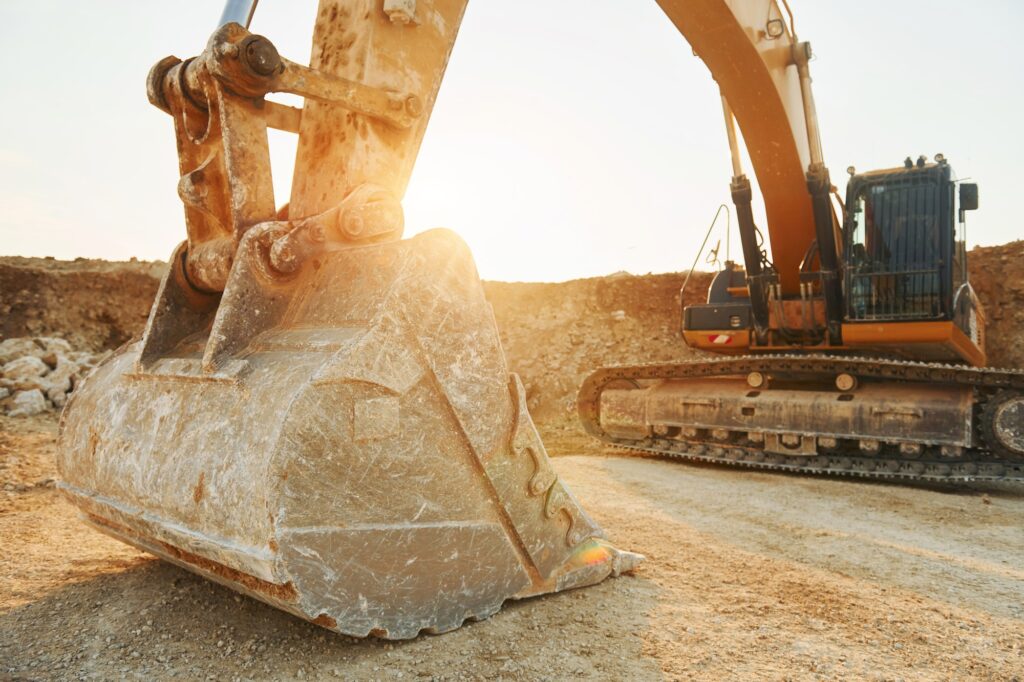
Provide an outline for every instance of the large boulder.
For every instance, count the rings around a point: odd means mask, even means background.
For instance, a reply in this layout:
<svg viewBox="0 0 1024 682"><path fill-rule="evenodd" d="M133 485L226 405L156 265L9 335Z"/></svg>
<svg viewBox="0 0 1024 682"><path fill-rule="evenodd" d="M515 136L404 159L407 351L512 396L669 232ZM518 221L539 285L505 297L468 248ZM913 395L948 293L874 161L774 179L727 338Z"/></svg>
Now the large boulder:
<svg viewBox="0 0 1024 682"><path fill-rule="evenodd" d="M13 360L28 356L40 358L52 366L55 365L57 354L69 354L73 352L70 344L64 339L53 337L20 337L3 340L0 344L0 366Z"/></svg>
<svg viewBox="0 0 1024 682"><path fill-rule="evenodd" d="M42 392L38 388L26 391L20 391L14 394L12 401L12 405L13 409L9 412L9 416L15 417L20 416L29 416L45 412L48 408L47 402Z"/></svg>
<svg viewBox="0 0 1024 682"><path fill-rule="evenodd" d="M0 365L4 365L16 359L26 356L37 356L45 351L43 344L37 344L35 340L31 338L24 337L22 338L11 338L0 342Z"/></svg>
<svg viewBox="0 0 1024 682"><path fill-rule="evenodd" d="M67 394L71 392L76 384L80 379L81 368L78 364L72 361L66 356L60 355L57 360L56 367L45 376L40 379L40 388L55 407L62 408L66 401Z"/></svg>
<svg viewBox="0 0 1024 682"><path fill-rule="evenodd" d="M50 367L39 357L35 355L28 355L7 361L1 370L3 378L12 384L16 385L42 377L50 371Z"/></svg>
<svg viewBox="0 0 1024 682"><path fill-rule="evenodd" d="M56 353L73 353L71 344L64 340L49 336L34 337L21 337L0 341L0 365L5 365L13 359L30 355L44 359L48 356L52 356Z"/></svg>

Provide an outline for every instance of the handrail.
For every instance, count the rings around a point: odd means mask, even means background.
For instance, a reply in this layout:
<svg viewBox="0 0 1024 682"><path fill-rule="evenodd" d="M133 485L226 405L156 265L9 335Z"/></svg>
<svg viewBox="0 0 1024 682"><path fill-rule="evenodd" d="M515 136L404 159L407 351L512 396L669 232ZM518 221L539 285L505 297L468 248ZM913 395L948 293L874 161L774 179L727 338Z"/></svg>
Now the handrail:
<svg viewBox="0 0 1024 682"><path fill-rule="evenodd" d="M728 206L723 203L717 209L713 220L708 229L704 239L687 276L680 291L680 298L682 305L686 305L683 299L683 294L701 256L719 216L724 208L726 215L726 233L728 238L730 227L730 212Z"/></svg>
<svg viewBox="0 0 1024 682"><path fill-rule="evenodd" d="M787 12L789 16L789 26L790 32L794 40L796 40L795 21L793 13L789 5L788 0L781 0L783 5Z"/></svg>

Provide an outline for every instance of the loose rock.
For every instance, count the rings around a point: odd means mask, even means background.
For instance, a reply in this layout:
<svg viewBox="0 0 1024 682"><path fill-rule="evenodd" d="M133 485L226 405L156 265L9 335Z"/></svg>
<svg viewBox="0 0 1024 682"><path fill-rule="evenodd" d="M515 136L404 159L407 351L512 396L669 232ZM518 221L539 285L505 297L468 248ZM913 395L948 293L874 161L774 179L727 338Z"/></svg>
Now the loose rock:
<svg viewBox="0 0 1024 682"><path fill-rule="evenodd" d="M73 350L67 340L51 337L24 337L8 339L0 343L0 358L8 358L0 368L0 414L5 412L11 416L26 416L54 408L60 409L65 405L68 396L88 371L105 358L106 354L100 356L87 352Z"/></svg>
<svg viewBox="0 0 1024 682"><path fill-rule="evenodd" d="M13 398L13 408L9 414L12 416L29 416L45 412L48 406L42 392L38 389L34 389L27 391L20 391L16 393Z"/></svg>
<svg viewBox="0 0 1024 682"><path fill-rule="evenodd" d="M44 347L36 343L34 339L24 338L11 338L0 342L0 364L5 365L13 360L26 356L32 356L40 354L44 351Z"/></svg>
<svg viewBox="0 0 1024 682"><path fill-rule="evenodd" d="M47 397L55 406L62 407L66 400L66 395L73 389L73 381L79 370L79 366L70 361L66 356L61 355L56 364L56 368L43 378L44 388Z"/></svg>
<svg viewBox="0 0 1024 682"><path fill-rule="evenodd" d="M42 359L34 355L28 355L10 361L4 364L2 371L3 378L9 381L16 382L20 382L33 379L44 375L51 370Z"/></svg>

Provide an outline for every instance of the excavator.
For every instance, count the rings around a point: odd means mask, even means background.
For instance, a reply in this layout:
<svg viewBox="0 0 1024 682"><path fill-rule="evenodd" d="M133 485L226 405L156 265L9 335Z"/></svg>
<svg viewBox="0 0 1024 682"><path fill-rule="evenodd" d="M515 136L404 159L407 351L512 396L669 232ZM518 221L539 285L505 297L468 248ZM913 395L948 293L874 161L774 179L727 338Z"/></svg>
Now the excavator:
<svg viewBox="0 0 1024 682"><path fill-rule="evenodd" d="M187 238L173 251L141 337L118 349L78 387L61 415L57 486L92 528L315 624L347 635L402 639L447 631L496 613L505 601L591 585L635 568L644 557L613 546L556 474L527 409L523 384L506 366L493 314L466 244L448 230L430 230L405 239L402 200L467 0L319 0L309 66L284 58L268 38L249 32L255 0L231 0L203 52L192 59L163 58L148 72L147 99L173 120ZM801 165L815 136L798 136L805 119L791 71L808 83L806 56L775 0L659 0L660 6L712 71L744 134L766 198L773 245L774 265L752 247L746 275L729 272L708 307L687 312L690 341L752 352L795 348L798 340L829 349L848 349L858 339L838 312L845 272L873 292L847 307L865 319L864 343L939 352L963 342L960 319L983 319L969 288L947 293L946 269L933 273L935 310L962 317L929 319L926 345L889 316L882 288L905 292L904 275L837 268L839 226L829 210L829 180L816 148L806 178ZM740 393L804 390L786 387L842 369L854 382L835 397L840 408L855 405L909 429L934 421L930 410L976 410L982 394L996 434L1018 424L1020 376L971 369L813 356L769 355L699 379L672 367L606 369L589 380L580 407L589 428L619 444L669 451L718 432L685 414L663 419L656 405L712 406L717 414L739 399L732 389L760 372L763 382ZM294 133L298 138L290 202L275 207L267 128ZM874 189L895 187L896 175L864 175L862 219L897 209ZM906 169L901 187L931 182L935 196L948 197L948 166ZM874 258L885 252L877 223L863 223L859 237ZM787 433L818 433L784 410L778 416ZM973 453L963 420L961 433L936 442ZM751 443L773 444L775 430L760 427L743 432ZM740 205L751 190L739 170L733 184ZM302 97L301 108L268 98L276 92ZM787 242L809 252L801 266ZM913 311L933 311L915 298Z"/></svg>
<svg viewBox="0 0 1024 682"><path fill-rule="evenodd" d="M691 348L725 357L686 362L604 367L587 376L578 392L577 407L584 429L604 442L624 448L685 459L781 471L923 481L1024 481L1024 372L986 368L984 311L968 279L964 215L978 208L978 185L959 181L944 156L908 158L898 167L861 173L850 167L845 202L838 196L825 166L809 71L810 45L797 39L788 3L716 2L695 21L691 2L684 13L668 13L720 85L733 174L730 186L745 267L729 264L713 278L705 302L682 310L682 337ZM736 130L738 122L763 197L771 257L753 217L751 181L743 172Z"/></svg>

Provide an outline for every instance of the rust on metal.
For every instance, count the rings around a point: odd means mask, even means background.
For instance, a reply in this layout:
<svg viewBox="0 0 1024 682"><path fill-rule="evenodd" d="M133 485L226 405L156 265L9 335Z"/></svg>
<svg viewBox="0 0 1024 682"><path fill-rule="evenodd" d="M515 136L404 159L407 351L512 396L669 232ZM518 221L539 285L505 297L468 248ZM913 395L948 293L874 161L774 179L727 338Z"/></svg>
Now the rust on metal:
<svg viewBox="0 0 1024 682"><path fill-rule="evenodd" d="M311 622L322 627L329 629L337 629L337 623L335 619L325 614L321 614L314 618L313 618Z"/></svg>
<svg viewBox="0 0 1024 682"><path fill-rule="evenodd" d="M210 322L180 312L188 299L174 292L183 283L169 270L154 309L200 326L190 330L163 324L154 313L144 336L97 369L72 400L61 437L62 488L76 504L132 529L139 545L311 620L326 614L341 632L362 636L377 630L394 639L450 630L469 617L483 618L497 611L502 601L590 584L633 567L640 557L614 549L554 473L526 408L523 387L505 365L494 319L467 248L453 233L437 229L409 239L322 252L286 280L270 275L259 229L244 236L228 284ZM285 608L269 585L290 585L295 600ZM141 364L146 347L169 349ZM203 476L203 496L196 504L195 484Z"/></svg>
<svg viewBox="0 0 1024 682"><path fill-rule="evenodd" d="M200 472L199 478L194 488L193 495L193 501L197 504L202 500L204 492L205 472Z"/></svg>
<svg viewBox="0 0 1024 682"><path fill-rule="evenodd" d="M204 557L184 551L177 547L168 543L161 543L161 549L169 556L209 573L212 573L231 583L236 583L248 590L266 595L269 599L290 602L296 601L297 593L291 583L277 584L265 581L210 560Z"/></svg>
<svg viewBox="0 0 1024 682"><path fill-rule="evenodd" d="M198 555L186 551L166 542L158 542L159 547L166 556L205 572L210 573L250 591L265 595L270 599L286 602L295 601L296 593L291 583L275 584L255 577ZM132 529L92 513L86 513L85 517L96 528L137 547L149 550L149 542Z"/></svg>
<svg viewBox="0 0 1024 682"><path fill-rule="evenodd" d="M202 54L190 60L161 59L146 80L150 102L173 116L187 235L171 258L141 339L119 349L75 392L61 424L60 488L97 529L319 625L352 635L409 638L422 631L443 632L496 612L504 601L588 585L633 568L643 557L613 548L554 472L526 407L523 385L507 369L493 315L467 247L452 233L436 229L405 240L401 200L465 5L464 0L391 3L391 19L377 4L323 0L318 16L311 68L281 58L270 41L230 22L216 31ZM267 126L299 131L298 153L291 203L283 209L273 205ZM283 90L307 97L301 110L267 101L264 96Z"/></svg>

